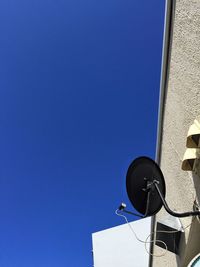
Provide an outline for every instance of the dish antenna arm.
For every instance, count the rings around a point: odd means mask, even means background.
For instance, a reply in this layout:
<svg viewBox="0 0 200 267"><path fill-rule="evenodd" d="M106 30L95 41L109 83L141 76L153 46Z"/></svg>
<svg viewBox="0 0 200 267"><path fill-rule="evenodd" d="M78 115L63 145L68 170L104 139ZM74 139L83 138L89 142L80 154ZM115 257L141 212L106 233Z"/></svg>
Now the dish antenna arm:
<svg viewBox="0 0 200 267"><path fill-rule="evenodd" d="M142 218L143 218L147 217L149 208L150 198L151 190L148 190L147 195L148 193L147 197L147 201L146 210L144 215L137 214L133 212L129 211L124 208L126 208L126 204L125 203L121 203L121 204L118 209L119 211L123 211L125 213L135 216Z"/></svg>
<svg viewBox="0 0 200 267"><path fill-rule="evenodd" d="M150 196L152 191L154 191L154 187L155 188L161 200L166 211L171 215L175 217L179 217L179 218L183 217L196 216L200 216L200 210L194 211L185 212L181 213L172 211L169 207L159 187L159 183L157 180L153 180L153 182L149 182L147 183L147 187L144 189L143 190L147 192L147 199L146 210L144 215L137 214L129 211L124 208L126 208L126 204L122 203L118 209L119 210L131 215L136 216L142 218L144 218L148 216L148 212L150 200ZM145 179L146 181L146 178Z"/></svg>
<svg viewBox="0 0 200 267"><path fill-rule="evenodd" d="M169 207L166 201L159 188L158 181L154 180L152 184L152 186L154 185L160 197L165 209L170 215L181 218L182 217L196 216L200 216L200 212L199 210L197 211L193 211L185 212L181 213L172 211Z"/></svg>

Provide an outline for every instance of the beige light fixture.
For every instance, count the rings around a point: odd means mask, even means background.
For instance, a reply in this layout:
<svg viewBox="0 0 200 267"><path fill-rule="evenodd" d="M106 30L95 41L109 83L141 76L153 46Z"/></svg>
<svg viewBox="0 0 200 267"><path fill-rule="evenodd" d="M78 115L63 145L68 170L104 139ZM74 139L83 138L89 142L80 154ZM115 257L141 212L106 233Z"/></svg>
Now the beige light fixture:
<svg viewBox="0 0 200 267"><path fill-rule="evenodd" d="M183 159L182 164L182 170L187 171L193 171L195 166L195 160L198 158L199 154L199 149L191 148L187 148L189 149L186 149Z"/></svg>
<svg viewBox="0 0 200 267"><path fill-rule="evenodd" d="M190 127L188 132L186 146L189 148L200 148L200 117L199 117L195 119L194 122Z"/></svg>
<svg viewBox="0 0 200 267"><path fill-rule="evenodd" d="M190 127L187 136L186 146L187 148L184 155L182 163L182 170L187 171L195 171L196 166L197 168L197 163L199 163L200 157L200 117L196 118L191 126Z"/></svg>

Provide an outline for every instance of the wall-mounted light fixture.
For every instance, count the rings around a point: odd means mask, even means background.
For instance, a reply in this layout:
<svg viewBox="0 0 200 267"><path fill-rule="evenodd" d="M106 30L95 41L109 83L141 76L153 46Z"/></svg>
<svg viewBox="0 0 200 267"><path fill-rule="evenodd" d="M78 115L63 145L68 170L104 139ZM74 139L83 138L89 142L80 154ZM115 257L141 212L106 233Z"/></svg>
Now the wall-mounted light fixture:
<svg viewBox="0 0 200 267"><path fill-rule="evenodd" d="M199 158L200 160L200 118L196 118L193 123L190 127L187 135L186 146L187 148L184 155L182 163L182 170L187 171L194 171L195 169L196 163Z"/></svg>
<svg viewBox="0 0 200 267"><path fill-rule="evenodd" d="M196 118L194 121L194 122L190 127L188 132L186 146L189 148L200 148L200 118Z"/></svg>
<svg viewBox="0 0 200 267"><path fill-rule="evenodd" d="M200 153L200 149L192 148L187 148L184 155L182 163L182 170L187 171L194 171L195 167L196 160L198 160Z"/></svg>

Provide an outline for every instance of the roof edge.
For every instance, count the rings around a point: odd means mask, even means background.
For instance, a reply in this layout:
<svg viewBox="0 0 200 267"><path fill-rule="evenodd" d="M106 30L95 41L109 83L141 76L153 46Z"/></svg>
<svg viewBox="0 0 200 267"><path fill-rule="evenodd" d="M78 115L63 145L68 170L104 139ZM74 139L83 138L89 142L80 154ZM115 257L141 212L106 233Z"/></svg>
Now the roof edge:
<svg viewBox="0 0 200 267"><path fill-rule="evenodd" d="M161 153L162 133L163 127L163 122L165 107L166 94L168 82L169 74L170 63L171 53L172 38L173 30L173 25L175 9L175 0L166 0L165 5L165 11L164 30L163 37L162 58L161 69L160 88L159 101L158 114L157 131L156 154L156 155L155 159L159 166L160 165ZM153 260L154 242L152 242L154 239L154 234L152 234L151 237L150 249L149 262L149 267L153 267ZM155 225L155 216L153 216L151 220L151 233L155 232L154 231Z"/></svg>

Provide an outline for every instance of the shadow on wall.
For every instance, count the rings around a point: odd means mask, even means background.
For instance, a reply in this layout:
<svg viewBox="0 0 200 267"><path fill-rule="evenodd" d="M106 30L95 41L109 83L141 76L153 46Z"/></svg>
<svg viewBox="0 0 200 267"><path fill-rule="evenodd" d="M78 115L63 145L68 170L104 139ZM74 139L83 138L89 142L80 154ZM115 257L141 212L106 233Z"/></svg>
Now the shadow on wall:
<svg viewBox="0 0 200 267"><path fill-rule="evenodd" d="M188 239L187 246L187 253L184 260L183 265L178 265L182 267L187 267L190 262L196 255L200 253L200 248L199 244L200 236L200 220L194 217L193 220L192 225L191 225Z"/></svg>
<svg viewBox="0 0 200 267"><path fill-rule="evenodd" d="M196 158L194 166L194 172L192 174L194 185L196 195L196 199L197 203L200 203L200 157L199 148L196 152Z"/></svg>
<svg viewBox="0 0 200 267"><path fill-rule="evenodd" d="M185 234L186 233L182 234L180 242L179 254L176 258L177 262L177 266L182 267L187 267L188 265L195 256L200 253L200 216L198 217L194 217L192 218L192 222L190 228L188 228L189 232L187 243L186 244L186 239ZM198 149L197 148L194 157L194 165L192 169L191 167L191 172L193 168L192 176L194 185L194 191L196 195L196 197L194 205L194 210L199 209L200 203L200 150Z"/></svg>
<svg viewBox="0 0 200 267"><path fill-rule="evenodd" d="M200 253L200 217L193 217L192 222L190 229L189 234L187 245L187 250L186 248L186 243L182 248L183 250L181 251L187 251L183 264L178 266L185 267L187 267L190 262L196 255ZM197 152L194 169L195 170L192 174L194 185L195 190L196 194L196 199L197 203L200 203L200 163L199 152L197 149ZM194 210L195 208L195 203L194 205Z"/></svg>
<svg viewBox="0 0 200 267"><path fill-rule="evenodd" d="M185 232L183 232L183 234L181 236L179 250L179 252L176 258L177 264L177 266L182 267L183 267L182 264L185 254L186 246L186 241Z"/></svg>

